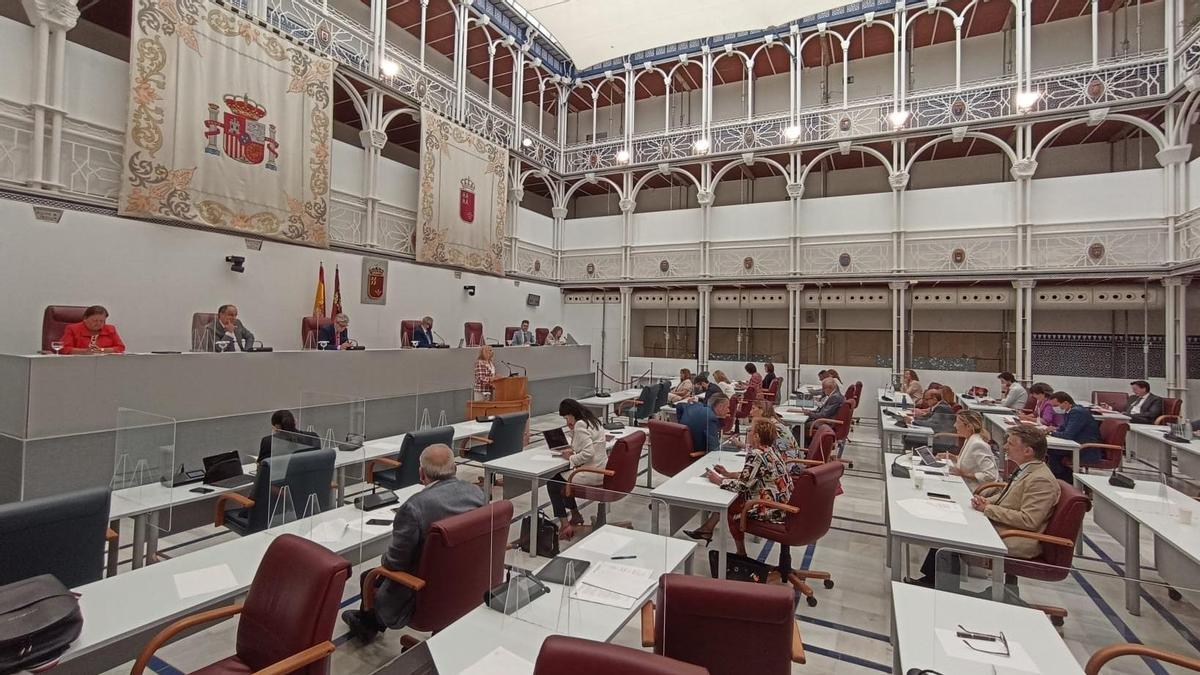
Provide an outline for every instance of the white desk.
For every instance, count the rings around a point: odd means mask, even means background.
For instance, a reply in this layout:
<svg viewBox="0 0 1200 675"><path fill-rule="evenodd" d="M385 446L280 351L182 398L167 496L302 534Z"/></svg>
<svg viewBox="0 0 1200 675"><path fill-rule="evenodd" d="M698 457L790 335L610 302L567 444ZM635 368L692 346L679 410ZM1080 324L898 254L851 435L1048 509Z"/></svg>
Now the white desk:
<svg viewBox="0 0 1200 675"><path fill-rule="evenodd" d="M1138 481L1132 489L1119 488L1109 484L1106 476L1078 475L1075 481L1090 490L1094 498L1092 513L1095 522L1123 546L1125 551L1126 607L1131 614L1140 615L1140 580L1141 576L1140 529L1144 526L1154 534L1154 559L1160 578L1176 588L1193 589L1200 580L1200 503L1166 485L1150 481ZM1193 523L1183 526L1177 514L1180 507L1193 510Z"/></svg>
<svg viewBox="0 0 1200 675"><path fill-rule="evenodd" d="M708 453L651 491L652 532L658 535L660 526L660 511L663 504L667 505L669 524L668 534L672 535L698 513L715 512L719 515L715 532L719 551L718 576L726 579L726 553L730 550L727 518L730 504L738 497L735 493L721 488L704 477L708 468L720 464L730 471L740 471L744 464L744 457L729 451L716 451Z"/></svg>
<svg viewBox="0 0 1200 675"><path fill-rule="evenodd" d="M610 407L616 406L617 404L632 400L638 399L642 392L642 388L638 387L610 393L610 396L593 396L579 400L578 402L585 407L597 409L601 412L600 416L604 421L608 420Z"/></svg>
<svg viewBox="0 0 1200 675"><path fill-rule="evenodd" d="M352 506L345 506L305 519L206 548L122 575L111 577L72 589L80 595L79 602L84 621L81 635L62 656L55 671L93 673L102 671L134 658L151 635L173 621L201 610L224 604L247 591L267 548L278 534L288 532L306 537L313 525L338 519L362 524L361 534L357 527L350 527L338 542L321 544L337 553L357 561L358 551L382 546L391 536L391 526L366 526L366 519L390 516L391 512L386 509L369 513L362 512ZM178 574L210 568L227 564L236 580L236 586L187 598L179 598L174 579ZM396 492L399 502L393 510L421 490L423 486L412 486ZM87 663L75 663L86 656Z"/></svg>
<svg viewBox="0 0 1200 675"><path fill-rule="evenodd" d="M440 673L460 673L498 647L502 647L533 664L545 638L557 634L605 642L612 640L626 623L640 612L640 607L658 590L656 583L629 609L571 600L569 621L564 604L565 587L557 584L547 584L551 591L510 616L481 605L428 640L429 650ZM601 533L613 533L633 540L618 555L637 555L636 559L618 561L624 564L653 569L656 577L674 570L692 555L695 543L612 526L604 526L564 551L561 556L598 562L607 561L609 557L582 548L581 544Z"/></svg>
<svg viewBox="0 0 1200 675"><path fill-rule="evenodd" d="M549 452L547 444L543 441L524 451L483 463L485 486L491 486L493 475L505 476L502 492L505 499L511 499L526 492L530 494L530 516L535 519L540 507L540 490L542 482L570 468L570 461ZM620 430L607 432L606 449L611 451L618 439L643 429L635 427L626 427ZM530 555L536 555L538 534L537 527L530 527ZM491 500L490 489L485 489L485 501Z"/></svg>
<svg viewBox="0 0 1200 675"><path fill-rule="evenodd" d="M1178 451L1179 468L1182 473L1193 478L1200 479L1200 440L1193 439L1188 443L1167 440L1163 437L1170 429L1166 426L1137 424L1130 424L1130 432L1127 436L1127 448L1132 455L1144 459L1144 455L1150 455L1153 459L1149 462L1167 476L1173 476L1172 451Z"/></svg>
<svg viewBox="0 0 1200 675"><path fill-rule="evenodd" d="M806 424L809 418L807 414L803 412L795 412L788 409L795 406L781 406L776 408L776 412L782 422L791 426L802 426Z"/></svg>
<svg viewBox="0 0 1200 675"><path fill-rule="evenodd" d="M1003 559L1008 553L1004 543L985 515L971 507L971 492L960 477L940 475L944 469L918 469L926 473L922 490L916 489L911 478L900 478L892 475L889 467L897 457L903 465L906 461L902 455L889 454L885 456L884 469L887 507L885 513L888 530L888 549L893 582L901 580L908 560L904 547L911 544L934 548L945 548L976 553L993 558L993 595L997 600L1003 598ZM920 500L938 504L946 503L926 498L927 492L936 492L949 495L961 510L962 522L956 522L950 516L939 518L922 517L911 512L900 503L906 500Z"/></svg>
<svg viewBox="0 0 1200 675"><path fill-rule="evenodd" d="M984 414L985 421L989 424L992 438L1002 445L1009 430L1019 422L1013 423L1009 420L1020 419L1012 412L1008 414ZM1079 473L1079 453L1080 447L1077 442L1070 440L1047 435L1046 437L1048 449L1052 450L1071 451L1073 471L1077 474ZM1037 425L1039 429L1046 431L1045 427Z"/></svg>
<svg viewBox="0 0 1200 675"><path fill-rule="evenodd" d="M1000 672L1017 673L1021 670L993 668L991 663L954 657L948 654L936 634L935 628L957 632L959 624L969 630L992 634L1003 632L1011 647L1018 646L1027 653L1040 672L1058 675L1082 675L1083 671L1045 614L1035 609L995 602L966 595L949 593L907 584L892 582L892 634L894 673L905 673L912 669L929 669L950 675L989 675Z"/></svg>
<svg viewBox="0 0 1200 675"><path fill-rule="evenodd" d="M906 394L900 391L894 391L889 393L886 388L878 388L876 401L877 405L876 410L876 417L879 422L879 440L882 448L885 443L884 424L885 416L882 411L886 407L903 409L912 407L913 403L912 399ZM885 400L886 397L892 400Z"/></svg>
<svg viewBox="0 0 1200 675"><path fill-rule="evenodd" d="M1009 415L1016 414L1014 410L998 403L990 402L984 402L983 400L963 395L959 396L959 400L966 409L977 412L981 414L994 414Z"/></svg>
<svg viewBox="0 0 1200 675"><path fill-rule="evenodd" d="M125 518L133 519L132 568L137 569L156 561L161 514L176 507L201 502L212 501L233 490L198 483L169 488L157 482L145 485L113 491L110 506L110 521L118 521ZM335 468L337 487L337 506L344 505L347 466L361 465L370 460L397 454L406 435L400 435L366 441L361 450L338 452L335 457ZM492 424L472 421L454 423L454 441L462 440L472 435L487 434ZM256 462L243 465L244 472L252 476L257 470ZM212 492L202 493L191 492L198 487L210 488ZM110 558L110 573L116 573ZM247 486L237 491L244 491L251 486ZM113 544L119 547L119 540Z"/></svg>
<svg viewBox="0 0 1200 675"><path fill-rule="evenodd" d="M932 438L934 431L932 427L910 425L902 427L897 424L897 419L883 412L888 410L904 414L904 409L885 407L880 407L880 415L879 420L881 439L881 457L892 452L892 443L894 439L907 435L912 436L919 436L925 438ZM888 470L885 465L884 470Z"/></svg>

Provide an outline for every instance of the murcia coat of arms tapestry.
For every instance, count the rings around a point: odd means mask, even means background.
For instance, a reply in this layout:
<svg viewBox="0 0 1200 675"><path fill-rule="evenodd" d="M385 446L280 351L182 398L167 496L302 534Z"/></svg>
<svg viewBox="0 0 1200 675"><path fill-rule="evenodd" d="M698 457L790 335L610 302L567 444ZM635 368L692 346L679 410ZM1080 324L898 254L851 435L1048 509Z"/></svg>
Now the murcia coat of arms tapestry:
<svg viewBox="0 0 1200 675"><path fill-rule="evenodd" d="M223 7L206 0L135 0L130 64L131 80L119 213L131 216L171 219L316 246L327 246L331 153L333 63Z"/></svg>
<svg viewBox="0 0 1200 675"><path fill-rule="evenodd" d="M430 111L422 111L419 206L416 242L416 257L418 261L450 266L499 275L503 275L503 255L508 193L507 152L504 148Z"/></svg>

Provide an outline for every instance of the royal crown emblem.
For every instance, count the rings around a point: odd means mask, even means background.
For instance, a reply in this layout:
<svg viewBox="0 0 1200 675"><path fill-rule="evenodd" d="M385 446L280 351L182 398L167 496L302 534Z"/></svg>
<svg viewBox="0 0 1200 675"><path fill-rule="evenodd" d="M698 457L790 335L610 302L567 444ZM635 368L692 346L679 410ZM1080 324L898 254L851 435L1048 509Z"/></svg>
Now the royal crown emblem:
<svg viewBox="0 0 1200 675"><path fill-rule="evenodd" d="M460 182L460 218L467 223L473 223L475 216L475 191L476 187L474 181L469 177L463 177Z"/></svg>
<svg viewBox="0 0 1200 675"><path fill-rule="evenodd" d="M373 265L368 268L367 275L367 295L370 300L381 300L384 296L386 285L386 269L381 265Z"/></svg>
<svg viewBox="0 0 1200 675"><path fill-rule="evenodd" d="M218 117L221 108L215 103L208 103L208 118L204 123L207 142L204 153L220 157L223 153L217 139L220 134L224 137L223 150L225 155L241 163L253 165L262 164L269 170L277 170L277 163L279 145L275 138L277 126L260 121L268 114L266 108L246 95L239 96L228 94L223 97L223 101L228 110Z"/></svg>

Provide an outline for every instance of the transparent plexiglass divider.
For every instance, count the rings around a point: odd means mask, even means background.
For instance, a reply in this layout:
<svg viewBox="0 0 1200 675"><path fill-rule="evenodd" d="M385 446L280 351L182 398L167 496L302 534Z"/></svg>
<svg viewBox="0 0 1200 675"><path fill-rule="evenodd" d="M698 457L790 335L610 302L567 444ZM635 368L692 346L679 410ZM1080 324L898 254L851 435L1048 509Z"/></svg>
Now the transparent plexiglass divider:
<svg viewBox="0 0 1200 675"><path fill-rule="evenodd" d="M134 515L147 513L147 526L165 532L171 529L173 506L179 490L187 488L172 486L177 482L182 482L181 467L175 461L176 422L174 418L145 411L121 407L117 412L116 435L113 470L110 482L112 493L113 512Z"/></svg>
<svg viewBox="0 0 1200 675"><path fill-rule="evenodd" d="M934 553L937 589L920 589L920 602L896 603L901 672L923 667L942 673L1081 673L1088 660L1103 648L1135 641L1155 650L1195 658L1196 626L1200 626L1200 596L1198 568L1193 561L1184 586L1164 578L1176 575L1176 561L1156 536L1141 536L1141 562L1133 575L1122 562L1125 556L1124 546L1103 533L1089 533L1084 539L1086 556L1076 556L1069 568L1010 556L988 558L969 551L944 548ZM1163 662L1156 666L1135 657L1122 657L1101 671L1105 673L1185 672ZM1193 548L1197 532L1192 529L1190 544Z"/></svg>
<svg viewBox="0 0 1200 675"><path fill-rule="evenodd" d="M301 403L297 413L297 428L318 435L321 449L334 450L336 459L335 464L336 504L340 506L347 501L348 489L363 484L365 477L366 402L364 398L324 392L305 391L301 393ZM292 449L304 450L302 444Z"/></svg>

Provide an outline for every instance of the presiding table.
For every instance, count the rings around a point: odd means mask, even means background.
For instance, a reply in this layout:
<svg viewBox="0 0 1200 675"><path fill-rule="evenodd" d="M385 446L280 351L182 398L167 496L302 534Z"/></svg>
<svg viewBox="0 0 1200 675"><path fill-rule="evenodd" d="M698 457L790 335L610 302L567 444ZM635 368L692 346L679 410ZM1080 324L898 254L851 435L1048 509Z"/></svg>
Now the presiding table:
<svg viewBox="0 0 1200 675"><path fill-rule="evenodd" d="M237 449L245 459L257 453L259 438L270 432L269 417L274 410L287 408L303 418L300 408L309 407L318 418L323 410L343 424L316 424L321 437L333 426L336 440L342 440L353 415L355 432L371 437L391 436L416 427L423 411L448 411L452 419L461 416L471 395L477 349L370 349L359 351L281 351L254 353L181 353L61 356L0 354L0 461L0 503L60 493L108 483L113 468L120 409L140 411L174 429L173 459L176 466L198 469L204 456ZM530 349L538 358L528 360L528 390L533 414L551 412L572 388L592 385L589 346L563 346ZM339 410L333 401L340 401L347 412Z"/></svg>

